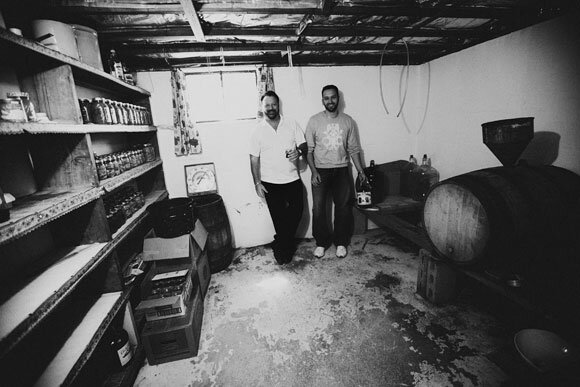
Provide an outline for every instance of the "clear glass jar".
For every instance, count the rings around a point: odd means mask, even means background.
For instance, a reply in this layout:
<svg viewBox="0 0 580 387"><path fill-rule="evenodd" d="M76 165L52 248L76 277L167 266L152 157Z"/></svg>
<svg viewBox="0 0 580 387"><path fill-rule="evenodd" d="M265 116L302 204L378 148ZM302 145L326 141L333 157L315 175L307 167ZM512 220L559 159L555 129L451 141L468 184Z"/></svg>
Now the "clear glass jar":
<svg viewBox="0 0 580 387"><path fill-rule="evenodd" d="M115 108L112 103L110 99L105 99L105 105L109 111L109 115L111 116L111 125L115 125L119 122L117 118L117 113L115 110Z"/></svg>
<svg viewBox="0 0 580 387"><path fill-rule="evenodd" d="M14 99L0 99L0 119L4 121L17 122L27 122L27 117L22 105L20 102Z"/></svg>
<svg viewBox="0 0 580 387"><path fill-rule="evenodd" d="M107 124L107 117L105 112L106 108L105 104L103 103L102 98L96 98L92 99L90 106L90 115L91 119L94 124ZM110 116L109 119L110 121Z"/></svg>
<svg viewBox="0 0 580 387"><path fill-rule="evenodd" d="M151 162L155 160L155 151L153 145L149 143L147 143L143 145L143 148L145 153L145 157L147 162Z"/></svg>
<svg viewBox="0 0 580 387"><path fill-rule="evenodd" d="M18 101L21 105L26 115L26 120L31 122L36 121L36 114L34 104L30 101L28 92L8 92L7 95L8 99L12 99Z"/></svg>
<svg viewBox="0 0 580 387"><path fill-rule="evenodd" d="M126 124L125 116L124 116L122 107L121 107L119 102L115 101L113 101L113 106L117 115L118 123L124 125Z"/></svg>
<svg viewBox="0 0 580 387"><path fill-rule="evenodd" d="M83 100L79 99L78 102L79 102L79 106L81 113L83 124L87 124L91 123L90 114L90 102L86 99Z"/></svg>

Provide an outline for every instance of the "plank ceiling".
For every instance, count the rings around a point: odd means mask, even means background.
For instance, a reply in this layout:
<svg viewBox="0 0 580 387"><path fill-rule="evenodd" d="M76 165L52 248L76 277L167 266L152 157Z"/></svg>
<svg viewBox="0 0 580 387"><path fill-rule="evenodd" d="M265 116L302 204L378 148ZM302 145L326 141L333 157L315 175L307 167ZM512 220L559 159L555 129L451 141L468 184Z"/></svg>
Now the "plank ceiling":
<svg viewBox="0 0 580 387"><path fill-rule="evenodd" d="M138 0L2 0L4 16L28 26L32 19L49 19L86 25L97 30L103 55L114 47L131 70L159 70L175 66L190 67L218 65L267 64L274 66L305 65L390 65L421 64L494 38L578 9L578 1L554 0L283 0Z"/></svg>

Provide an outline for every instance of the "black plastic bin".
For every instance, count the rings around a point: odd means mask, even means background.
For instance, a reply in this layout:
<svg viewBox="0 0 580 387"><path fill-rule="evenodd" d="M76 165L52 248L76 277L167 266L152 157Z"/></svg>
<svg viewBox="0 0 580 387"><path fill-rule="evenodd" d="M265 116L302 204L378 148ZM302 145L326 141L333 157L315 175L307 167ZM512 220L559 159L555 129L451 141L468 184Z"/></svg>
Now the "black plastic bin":
<svg viewBox="0 0 580 387"><path fill-rule="evenodd" d="M193 230L196 219L193 210L193 202L191 198L175 198L154 203L149 206L148 209L152 216L153 228L157 237L166 238L171 238L187 234Z"/></svg>

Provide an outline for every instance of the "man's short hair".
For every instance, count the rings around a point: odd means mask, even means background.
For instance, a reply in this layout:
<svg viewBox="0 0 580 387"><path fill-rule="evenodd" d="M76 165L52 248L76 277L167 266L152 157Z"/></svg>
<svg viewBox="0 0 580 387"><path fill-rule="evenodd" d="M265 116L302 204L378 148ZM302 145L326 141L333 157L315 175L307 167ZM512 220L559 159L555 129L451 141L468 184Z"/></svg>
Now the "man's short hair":
<svg viewBox="0 0 580 387"><path fill-rule="evenodd" d="M322 90L321 94L322 94L327 90L335 90L335 91L338 96L339 92L337 86L333 85L327 85L323 87Z"/></svg>
<svg viewBox="0 0 580 387"><path fill-rule="evenodd" d="M279 104L279 98L277 94L273 91L271 90L267 90L262 96L260 100L261 102L266 97L272 97L276 98L276 99Z"/></svg>

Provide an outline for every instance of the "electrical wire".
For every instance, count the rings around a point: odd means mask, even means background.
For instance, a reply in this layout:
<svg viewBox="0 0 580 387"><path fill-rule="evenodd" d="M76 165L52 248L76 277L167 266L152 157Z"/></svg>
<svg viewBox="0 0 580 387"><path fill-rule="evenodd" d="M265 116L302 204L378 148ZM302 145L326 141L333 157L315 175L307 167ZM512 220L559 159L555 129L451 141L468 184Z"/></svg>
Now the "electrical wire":
<svg viewBox="0 0 580 387"><path fill-rule="evenodd" d="M381 54L378 72L379 72L379 85L382 104L383 107L387 115L389 115L389 112L385 101L383 89L382 75L383 59L385 51L387 47L390 43L390 41L386 43L381 52Z"/></svg>
<svg viewBox="0 0 580 387"><path fill-rule="evenodd" d="M406 72L405 87L403 98L401 102L400 109L395 117L399 117L403 109L406 99L408 88L409 83L410 61L410 57L408 45L404 39L401 40L404 44L406 49L407 63L405 68ZM407 129L409 132L408 128Z"/></svg>

